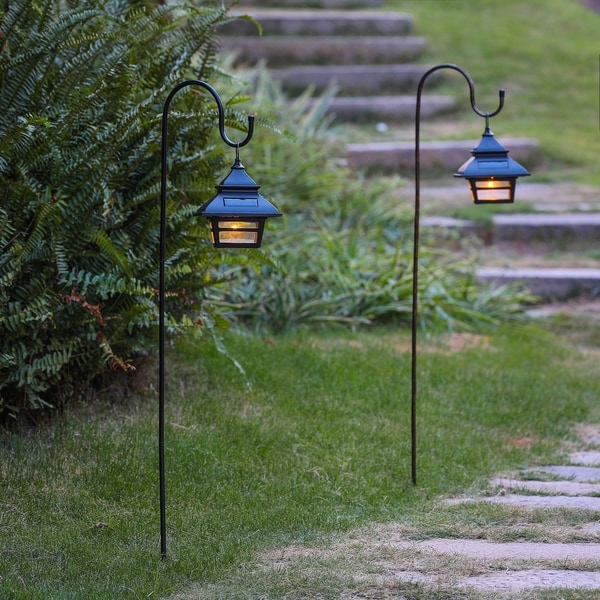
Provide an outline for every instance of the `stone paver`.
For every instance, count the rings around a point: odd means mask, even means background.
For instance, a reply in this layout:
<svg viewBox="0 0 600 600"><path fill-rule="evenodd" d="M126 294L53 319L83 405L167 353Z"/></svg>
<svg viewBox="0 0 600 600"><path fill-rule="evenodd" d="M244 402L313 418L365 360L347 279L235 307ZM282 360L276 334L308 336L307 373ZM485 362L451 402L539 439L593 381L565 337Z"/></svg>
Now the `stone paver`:
<svg viewBox="0 0 600 600"><path fill-rule="evenodd" d="M459 582L459 587L474 588L481 590L492 590L499 591L551 589L555 588L564 589L584 589L595 590L600 589L600 572L592 571L592 572L572 570L541 570L508 571L465 578Z"/></svg>
<svg viewBox="0 0 600 600"><path fill-rule="evenodd" d="M600 268L515 268L493 267L481 267L477 272L477 276L480 281L496 285L503 285L511 283L518 283L529 289L534 295L544 299L562 300L578 296L594 297L600 287Z"/></svg>
<svg viewBox="0 0 600 600"><path fill-rule="evenodd" d="M581 482L600 482L600 467L592 467L567 465L569 466L547 466L536 468L534 472L542 472L557 476L566 479L570 479Z"/></svg>
<svg viewBox="0 0 600 600"><path fill-rule="evenodd" d="M492 503L509 505L517 507L532 509L556 509L600 511L600 497L580 496L554 496L510 494L473 499L468 499L465 501L483 501ZM600 554L600 547L598 550Z"/></svg>
<svg viewBox="0 0 600 600"><path fill-rule="evenodd" d="M600 466L600 452L596 451L583 451L574 453L570 457L570 459L573 464L577 464L589 466Z"/></svg>
<svg viewBox="0 0 600 600"><path fill-rule="evenodd" d="M443 555L459 555L469 557L475 557L479 560L525 560L548 561L559 560L590 561L597 561L600 568L600 545L593 543L547 543L525 542L492 542L484 540L468 539L455 539L442 538L414 542L402 540L385 544L395 548L412 550L416 552L432 552Z"/></svg>
<svg viewBox="0 0 600 600"><path fill-rule="evenodd" d="M497 478L492 481L492 484L508 489L528 493L562 495L569 496L596 495L600 495L600 484L590 483L583 483L571 481L550 481L522 480L506 478Z"/></svg>
<svg viewBox="0 0 600 600"><path fill-rule="evenodd" d="M583 543L540 543L532 542L498 543L481 540L453 539L420 541L415 547L423 551L467 557L478 561L515 560L532 561L535 568L516 569L510 564L500 572L492 565L492 572L462 578L456 585L460 588L511 593L547 589L579 589L597 590L588 597L600 598L600 544L595 542ZM495 478L490 484L503 489L498 495L464 499L450 499L451 504L466 502L489 502L523 509L540 510L558 509L569 510L587 510L600 513L600 450L592 449L575 452L570 455L571 464L543 466L529 469L524 472L529 475L536 474L549 475L559 480L545 481L505 477ZM600 425L586 425L578 432L583 443L600 447ZM573 531L600 536L600 514L597 521L576 526ZM557 560L564 562L565 569L549 568L557 565L547 564ZM581 570L573 569L573 563L583 562ZM436 584L430 579L430 585Z"/></svg>

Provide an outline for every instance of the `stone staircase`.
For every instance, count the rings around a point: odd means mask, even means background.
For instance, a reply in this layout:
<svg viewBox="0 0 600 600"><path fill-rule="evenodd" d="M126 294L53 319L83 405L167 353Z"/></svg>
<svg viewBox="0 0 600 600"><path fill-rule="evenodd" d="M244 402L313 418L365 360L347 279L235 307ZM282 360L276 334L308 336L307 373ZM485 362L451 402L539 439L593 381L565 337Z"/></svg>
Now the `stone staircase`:
<svg viewBox="0 0 600 600"><path fill-rule="evenodd" d="M221 47L223 52L236 54L238 67L253 66L259 61L264 61L273 77L281 82L283 89L291 96L301 94L310 84L318 92L333 84L338 91L329 108L339 122L412 125L414 121L416 86L424 73L431 65L417 63L426 47L426 39L413 34L412 15L382 10L383 0L240 0L233 12L250 14L262 25L262 37L254 24L241 19L221 29ZM408 177L413 168L414 140L406 141L367 141L346 145L348 163L353 167L373 171L399 172ZM424 168L454 169L463 162L478 140L463 141L424 141L422 145ZM422 97L422 120L453 114L459 108L454 98L447 95L428 93ZM537 141L529 139L502 140L509 148L514 159L531 164L537 153ZM436 73L428 81L428 87L444 76Z"/></svg>
<svg viewBox="0 0 600 600"><path fill-rule="evenodd" d="M413 90L427 66L412 63L422 54L426 44L424 38L411 35L412 18L406 14L343 8L293 9L248 7L246 11L260 22L263 28L263 35L259 37L255 26L242 20L231 24L223 30L222 50L236 52L238 66L253 65L264 59L272 76L281 81L283 89L290 95L297 95L312 84L318 93L333 83L339 91L330 108L338 120L358 121L377 120L409 120L414 114L414 99L408 93ZM423 109L428 116L455 108L454 100L447 96L426 97ZM240 0L239 9L245 10L249 0ZM341 6L339 1L333 5Z"/></svg>
<svg viewBox="0 0 600 600"><path fill-rule="evenodd" d="M264 61L273 77L279 80L287 94L293 97L312 85L318 91L334 84L338 92L330 108L337 122L390 124L411 131L414 123L415 99L418 81L429 66L418 62L427 40L413 34L412 15L384 11L384 0L240 0L233 12L252 15L263 27L263 35L259 36L255 25L241 19L221 29L221 51L236 54L236 64L241 68ZM485 228L469 222L423 219L423 226L444 225L478 234L497 253L480 272L481 279L498 283L520 281L546 300L563 300L580 294L594 299L600 292L600 260L582 261L572 252L567 265L554 261L550 267L542 258L562 248L568 250L573 239L578 241L577 251L582 252L582 239L593 245L600 241L600 191L559 190L554 186L518 182L518 200L530 203L536 211L555 212L559 206L560 215L525 214L496 216ZM398 173L410 181L414 168L414 138L346 144L346 158L351 167L368 171ZM450 173L464 161L479 140L442 141L424 139L421 143L421 165L424 173L441 172ZM458 111L471 111L469 106L458 106L453 97L429 92L443 75L435 74L428 83L428 91L422 96L422 120L449 119ZM532 170L537 161L539 148L536 140L517 138L510 139L504 136L501 140L514 158ZM469 202L464 184L443 187L444 202L458 195L463 206ZM570 208L582 212L576 204L582 193L588 201L585 217L567 214ZM410 203L412 190L410 185L398 195ZM423 200L441 191L422 189ZM497 250L502 248L511 250L502 256ZM556 206L548 210L549 198ZM483 255L495 255L493 250Z"/></svg>
<svg viewBox="0 0 600 600"><path fill-rule="evenodd" d="M517 198L515 208L524 205L533 212L521 212L493 214L479 221L427 215L421 218L421 230L429 228L452 232L453 237L461 239L480 239L481 266L478 271L479 279L495 284L520 283L538 297L544 303L560 303L553 309L560 310L566 300L594 301L600 294L600 190L590 186L570 184L546 184L519 181L517 185ZM421 196L435 212L465 207L468 202L466 184L460 180L443 186L422 186ZM399 190L399 196L406 204L413 200L414 192L410 186ZM595 307L586 302L585 311L600 317L600 303ZM479 206L476 213L486 216L486 206Z"/></svg>

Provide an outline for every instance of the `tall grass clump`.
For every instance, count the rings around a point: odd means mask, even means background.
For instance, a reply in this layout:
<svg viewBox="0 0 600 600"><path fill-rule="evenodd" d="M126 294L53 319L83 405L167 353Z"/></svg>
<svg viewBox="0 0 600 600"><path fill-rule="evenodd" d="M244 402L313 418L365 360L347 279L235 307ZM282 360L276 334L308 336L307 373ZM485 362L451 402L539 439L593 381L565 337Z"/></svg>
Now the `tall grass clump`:
<svg viewBox="0 0 600 600"><path fill-rule="evenodd" d="M371 179L349 169L339 157L342 153L331 132L327 108L334 89L314 99L310 90L293 102L286 101L279 87L260 67L251 78L256 84L251 93L259 114L264 115L288 133L280 136L275 128L261 130L261 140L244 152L251 160L253 176L264 184L263 192L273 199L284 213L284 223L274 223L265 240L266 251L274 263L252 268L221 269L220 274L228 280L227 286L212 298L243 323L276 331L289 331L302 326L344 323L353 326L393 322L406 323L410 320L412 281L412 213L401 206L395 191L403 184L398 178ZM494 289L481 287L476 280L477 252L459 253L425 233L420 258L420 315L424 325L441 325L446 328L474 328L491 325L518 314L525 295L508 288Z"/></svg>

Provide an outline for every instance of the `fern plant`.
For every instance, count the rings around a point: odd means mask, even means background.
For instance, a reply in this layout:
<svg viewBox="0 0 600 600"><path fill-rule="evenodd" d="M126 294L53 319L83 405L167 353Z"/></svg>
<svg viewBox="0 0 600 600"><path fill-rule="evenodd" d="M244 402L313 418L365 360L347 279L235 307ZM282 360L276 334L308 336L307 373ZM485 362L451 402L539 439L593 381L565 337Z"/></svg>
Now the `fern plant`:
<svg viewBox="0 0 600 600"><path fill-rule="evenodd" d="M187 1L176 7L112 0L79 0L75 2L13 0L0 4L0 112L0 419L60 403L107 369L132 369L135 357L150 352L156 345L159 221L160 117L164 100L176 83L190 77L207 80L228 76L216 67L215 27L229 19L224 7L195 7ZM217 258L207 241L204 225L193 216L197 207L214 189L215 172L220 173L226 165L222 145L214 142L215 108L204 94L187 93L176 99L170 114L167 299L169 331L199 322L211 265ZM228 118L228 126L243 127L235 114Z"/></svg>

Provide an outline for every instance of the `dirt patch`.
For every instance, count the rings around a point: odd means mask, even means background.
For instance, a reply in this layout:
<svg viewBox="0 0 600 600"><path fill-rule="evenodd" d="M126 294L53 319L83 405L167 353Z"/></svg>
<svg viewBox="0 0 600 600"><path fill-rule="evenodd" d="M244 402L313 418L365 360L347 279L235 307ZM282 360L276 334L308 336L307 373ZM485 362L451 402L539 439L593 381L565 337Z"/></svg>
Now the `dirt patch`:
<svg viewBox="0 0 600 600"><path fill-rule="evenodd" d="M539 439L525 436L526 437L511 438L508 440L506 445L516 448L523 449L527 450L532 448L535 444L539 442Z"/></svg>

